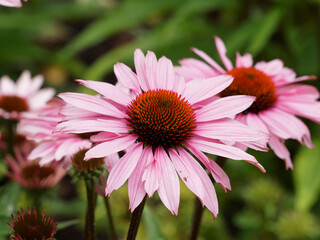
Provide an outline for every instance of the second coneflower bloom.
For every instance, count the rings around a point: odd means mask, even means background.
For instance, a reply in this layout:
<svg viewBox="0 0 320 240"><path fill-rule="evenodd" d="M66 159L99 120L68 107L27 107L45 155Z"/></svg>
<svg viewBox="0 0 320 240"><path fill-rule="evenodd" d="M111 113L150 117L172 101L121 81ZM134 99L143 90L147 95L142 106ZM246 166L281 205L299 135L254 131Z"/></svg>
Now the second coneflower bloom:
<svg viewBox="0 0 320 240"><path fill-rule="evenodd" d="M236 119L248 125L253 128L266 132L270 135L270 139L268 143L277 156L285 161L286 167L292 169L293 167L289 152L284 144L286 139L295 139L309 147L313 147L308 128L296 115L307 118L313 121L320 123L320 104L317 100L319 97L319 92L315 87L301 84L297 84L297 82L316 79L316 76L308 76L296 77L296 73L292 69L285 67L282 61L277 59L267 62L262 61L253 65L252 55L248 54L241 55L237 53L235 67L226 55L226 48L221 38L215 37L215 44L221 60L225 67L225 70L203 51L193 48L194 52L208 63L195 59L184 59L180 61L182 67L177 67L176 71L187 78L202 77L208 78L225 74L235 77L233 83L219 94L220 97L243 95L256 96L256 100L245 112L237 114Z"/></svg>
<svg viewBox="0 0 320 240"><path fill-rule="evenodd" d="M120 89L110 84L92 81L85 81L79 80L80 83L100 93L102 97L93 96L77 93L64 93L59 95L62 99L76 108L70 108L68 116L72 116L74 110L74 119L69 118L57 125L57 130L64 132L81 133L93 132L98 133L90 138L97 144L86 153L86 159L104 157L125 150L125 154L113 166L107 179L106 194L109 195L124 184L128 179L130 207L132 212L140 203L146 194L150 197L157 191L163 203L174 214L178 214L180 191L179 176L186 185L216 217L218 210L218 204L214 186L206 172L197 159L206 167L216 181L226 188L231 189L228 177L218 165L203 153L208 153L238 160L245 160L264 170L254 157L236 147L224 144L224 141L247 143L259 149L266 149L267 134L249 128L245 125L232 119L234 115L243 111L251 105L255 98L250 96L234 96L213 100L214 96L229 86L233 80L233 76L222 76L212 79L199 79L186 83L184 79L176 77L171 60L164 57L157 59L154 53L149 51L145 57L140 49L136 49L134 58L136 73L122 63L117 63L114 68L116 76L121 85L130 89L130 94L126 94ZM205 103L211 98L210 104Z"/></svg>

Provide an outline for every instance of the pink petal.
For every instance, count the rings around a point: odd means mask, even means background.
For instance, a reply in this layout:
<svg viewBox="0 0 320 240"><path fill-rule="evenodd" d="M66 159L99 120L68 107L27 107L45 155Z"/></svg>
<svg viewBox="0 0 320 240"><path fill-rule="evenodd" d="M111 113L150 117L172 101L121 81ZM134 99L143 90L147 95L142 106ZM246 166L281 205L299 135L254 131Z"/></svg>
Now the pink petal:
<svg viewBox="0 0 320 240"><path fill-rule="evenodd" d="M214 96L219 93L226 88L232 83L233 77L229 75L220 75L222 76L205 79L196 79L187 83L186 86L185 92L183 93L184 97L188 100L189 103L194 104L201 101L209 98Z"/></svg>
<svg viewBox="0 0 320 240"><path fill-rule="evenodd" d="M252 55L250 54L244 54L242 57L238 52L236 55L236 67L239 68L249 68L253 66L253 62Z"/></svg>
<svg viewBox="0 0 320 240"><path fill-rule="evenodd" d="M250 128L246 125L237 121L230 119L220 119L222 120L217 120L210 122L199 123L194 131L194 134L204 137L212 139L224 140L241 142L244 141L256 141L263 140L267 141L268 135L264 133Z"/></svg>
<svg viewBox="0 0 320 240"><path fill-rule="evenodd" d="M159 149L157 148L155 152L155 156L154 157L152 151L151 147L147 147L143 150L146 152L145 158L146 164L146 168L144 172L142 178L143 183L144 181L144 187L149 197L149 198L153 196L154 192L159 189L160 173L160 169L157 160L160 161L163 159L159 159Z"/></svg>
<svg viewBox="0 0 320 240"><path fill-rule="evenodd" d="M138 80L136 75L129 67L122 63L116 63L114 66L114 72L118 81L125 87L130 89L134 91L136 93L140 93L141 91Z"/></svg>
<svg viewBox="0 0 320 240"><path fill-rule="evenodd" d="M104 157L123 150L129 148L127 147L133 146L136 140L136 136L130 135L126 135L123 137L119 137L109 141L101 143L95 146L88 151L85 156L85 160L87 160L93 158L97 158Z"/></svg>
<svg viewBox="0 0 320 240"><path fill-rule="evenodd" d="M319 92L317 88L313 86L300 84L289 84L291 85L281 86L283 87L278 87L277 90L278 99L291 100L317 100L320 96Z"/></svg>
<svg viewBox="0 0 320 240"><path fill-rule="evenodd" d="M292 99L279 99L278 103L279 102L278 106L284 111L297 115L307 118L318 123L320 123L320 102L307 100L294 99L294 97L290 98Z"/></svg>
<svg viewBox="0 0 320 240"><path fill-rule="evenodd" d="M0 5L6 6L9 7L22 7L22 4L20 0L0 0Z"/></svg>
<svg viewBox="0 0 320 240"><path fill-rule="evenodd" d="M165 57L161 57L157 65L157 69L156 73L157 79L157 84L156 88L159 89L171 90L173 89L174 81L174 75L173 66L171 60L170 60Z"/></svg>
<svg viewBox="0 0 320 240"><path fill-rule="evenodd" d="M212 103L207 105L201 109L196 112L197 120L198 122L209 121L223 118L228 117L233 117L237 114L240 113L245 110L254 102L255 98L256 97L241 95L237 95L233 96L225 97L218 99Z"/></svg>
<svg viewBox="0 0 320 240"><path fill-rule="evenodd" d="M146 74L149 82L150 88L151 89L155 89L160 88L156 86L158 86L157 79L157 66L158 64L156 56L153 52L149 51L148 50L146 57Z"/></svg>
<svg viewBox="0 0 320 240"><path fill-rule="evenodd" d="M263 132L268 133L269 131L267 127L263 121L259 118L259 116L253 113L249 113L245 115L246 121L245 123L250 127L253 129L258 130Z"/></svg>
<svg viewBox="0 0 320 240"><path fill-rule="evenodd" d="M179 149L179 152L181 156L181 158L188 160L192 166L195 172L195 175L199 176L201 183L202 184L198 186L202 186L204 194L202 199L199 199L202 201L203 205L207 207L212 213L215 217L217 217L218 211L218 201L216 193L214 187L213 183L210 179L205 171L195 159L188 153L183 149Z"/></svg>
<svg viewBox="0 0 320 240"><path fill-rule="evenodd" d="M97 134L90 137L90 140L96 143L101 142L109 141L114 139L120 137L121 135L110 132L101 132Z"/></svg>
<svg viewBox="0 0 320 240"><path fill-rule="evenodd" d="M189 140L189 144L197 148L201 151L220 156L233 159L236 160L244 160L258 167L261 171L265 172L265 171L261 164L251 155L243 151L238 148L231 146L214 142L209 141L196 137L193 138Z"/></svg>
<svg viewBox="0 0 320 240"><path fill-rule="evenodd" d="M150 90L150 86L149 85L147 76L146 71L146 62L145 57L141 49L136 49L134 55L134 62L137 75L137 78L139 82L141 89L146 92L146 91Z"/></svg>
<svg viewBox="0 0 320 240"><path fill-rule="evenodd" d="M228 71L229 71L234 68L233 67L232 63L228 57L227 58L226 53L227 51L224 42L218 37L216 36L214 37L217 50L220 57L220 58Z"/></svg>
<svg viewBox="0 0 320 240"><path fill-rule="evenodd" d="M3 76L0 80L0 91L1 95L12 95L16 94L15 83L7 76Z"/></svg>
<svg viewBox="0 0 320 240"><path fill-rule="evenodd" d="M216 70L204 62L197 59L190 58L186 58L179 61L179 63L183 66L179 67L175 67L175 71L179 74L185 77L187 81L198 78L208 78L219 75L222 73L216 71Z"/></svg>
<svg viewBox="0 0 320 240"><path fill-rule="evenodd" d="M259 113L260 118L261 118L268 127L270 130L270 132L276 135L281 138L286 139L291 138L296 139L301 142L303 138L308 136L309 134L307 128L304 123L293 115L285 112L279 109L273 109L275 108Z"/></svg>
<svg viewBox="0 0 320 240"><path fill-rule="evenodd" d="M109 155L105 157L105 161L107 168L108 171L110 172L115 165L119 160L120 158L119 159L119 155L118 153L114 153L114 154Z"/></svg>
<svg viewBox="0 0 320 240"><path fill-rule="evenodd" d="M33 108L38 108L44 106L49 100L53 98L55 94L55 90L51 88L44 88L46 89L42 89L35 94L30 97L29 99L29 103L32 109Z"/></svg>
<svg viewBox="0 0 320 240"><path fill-rule="evenodd" d="M102 99L98 98L98 97L85 94L77 93L64 93L57 95L61 98L66 102L76 107L93 112L99 113L103 115L107 115L115 117L123 118L126 114L122 112L112 105Z"/></svg>
<svg viewBox="0 0 320 240"><path fill-rule="evenodd" d="M159 157L162 159L156 162L160 163L159 164L161 174L160 185L158 191L159 196L162 201L166 207L170 210L172 214L177 215L178 213L180 194L180 190L179 179L176 172L174 167L166 152L162 149L159 153Z"/></svg>
<svg viewBox="0 0 320 240"><path fill-rule="evenodd" d="M256 63L254 67L259 70L263 72L269 76L274 76L281 72L284 66L283 62L279 59L274 59L274 60L267 62L260 62Z"/></svg>
<svg viewBox="0 0 320 240"><path fill-rule="evenodd" d="M29 88L32 82L31 81L31 73L28 71L24 71L20 76L17 81L16 84L17 89L16 90L17 95L22 96L27 96L29 94L30 90Z"/></svg>
<svg viewBox="0 0 320 240"><path fill-rule="evenodd" d="M108 177L106 189L106 195L110 196L112 192L122 186L125 182L130 176L136 167L142 154L142 144L140 143L138 144L137 144L132 148L121 158L120 159L112 169Z"/></svg>
<svg viewBox="0 0 320 240"><path fill-rule="evenodd" d="M220 184L224 191L227 189L231 190L230 180L229 179L225 172L223 170L216 162L209 158L203 153L189 144L187 144L186 147L200 160L209 171L212 175L215 181L219 184Z"/></svg>
<svg viewBox="0 0 320 240"><path fill-rule="evenodd" d="M284 140L277 137L278 136L272 135L271 136L269 143L270 147L279 158L283 159L286 165L286 169L292 169L293 171L293 165L291 160L289 151L288 150L284 144Z"/></svg>
<svg viewBox="0 0 320 240"><path fill-rule="evenodd" d="M126 125L125 121L119 120L104 120L100 119L94 120L83 120L79 119L81 120L71 120L64 122L59 123L56 128L56 131L58 131L66 133L75 133L80 134L78 133L97 132L104 131L108 132L112 132L117 134L122 133L128 133L130 128Z"/></svg>
<svg viewBox="0 0 320 240"><path fill-rule="evenodd" d="M217 63L209 56L204 52L198 49L194 48L190 49L194 52L200 57L213 67L215 70L221 74L225 74L227 72Z"/></svg>
<svg viewBox="0 0 320 240"><path fill-rule="evenodd" d="M86 80L88 81L80 80L76 80L81 84L82 84L91 89L92 89L101 94L107 98L109 98L114 101L122 105L126 106L130 103L131 99L131 97L125 93L119 88L118 88L111 84L104 82L94 81Z"/></svg>
<svg viewBox="0 0 320 240"><path fill-rule="evenodd" d="M183 148L178 148L179 154L174 150L169 150L169 154L175 168L178 174L185 184L201 201L204 197L204 187L200 178L197 173L197 172L194 168L201 167L196 161L195 159L189 159L192 158L189 154L184 152ZM204 174L206 174L205 172L204 170Z"/></svg>
<svg viewBox="0 0 320 240"><path fill-rule="evenodd" d="M140 159L136 166L136 167L130 176L128 182L128 192L130 204L129 205L129 209L130 209L132 213L135 209L141 202L145 196L146 195L146 191L144 189L144 185L142 181L142 176L144 172L145 168L145 166L144 151L141 155Z"/></svg>

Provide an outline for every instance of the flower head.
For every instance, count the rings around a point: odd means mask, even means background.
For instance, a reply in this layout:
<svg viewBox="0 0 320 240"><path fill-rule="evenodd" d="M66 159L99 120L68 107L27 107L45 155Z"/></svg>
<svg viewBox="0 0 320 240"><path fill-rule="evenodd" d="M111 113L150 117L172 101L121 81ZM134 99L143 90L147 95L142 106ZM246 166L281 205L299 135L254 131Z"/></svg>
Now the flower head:
<svg viewBox="0 0 320 240"><path fill-rule="evenodd" d="M19 119L27 112L31 112L36 110L44 106L48 100L52 98L54 94L54 90L50 88L43 89L39 90L43 82L43 76L37 76L32 78L29 71L24 71L19 78L16 83L11 80L8 76L3 76L0 80L0 117L7 119Z"/></svg>
<svg viewBox="0 0 320 240"><path fill-rule="evenodd" d="M256 101L247 109L244 112L237 114L236 119L248 125L253 128L266 132L270 135L270 139L268 143L278 157L284 160L287 168L293 168L289 152L284 144L286 139L295 139L309 147L313 146L311 142L309 130L305 124L299 119L295 115L304 117L316 122L320 123L320 104L317 100L319 97L319 92L315 87L296 83L300 81L317 79L315 76L308 76L296 77L296 73L292 69L285 67L282 61L278 59L267 62L262 61L253 65L253 60L251 54L240 55L238 52L236 56L235 67L226 55L226 48L221 38L215 37L216 46L221 60L225 67L225 69L219 65L203 51L193 48L194 52L208 63L195 59L184 59L180 62L182 67L176 67L176 71L190 81L193 77L212 77L226 74L234 77L234 81L218 95L222 97L239 95L247 95L256 97Z"/></svg>
<svg viewBox="0 0 320 240"><path fill-rule="evenodd" d="M38 144L30 154L28 159L34 160L39 158L42 165L55 160L58 161L63 160L66 164L70 164L72 156L81 150L90 148L92 144L89 139L90 136L74 134L64 134L53 132L55 127L63 117L60 113L61 108L66 104L58 99L52 99L45 106L34 112L26 114L23 120L21 120L18 126L18 131L26 136L29 140L33 140Z"/></svg>
<svg viewBox="0 0 320 240"><path fill-rule="evenodd" d="M122 63L117 63L114 67L116 76L121 85L131 90L128 95L119 88L107 83L77 80L82 84L100 93L101 97L77 93L65 93L58 95L72 107L63 112L68 118L58 124L56 130L69 133L98 133L90 138L98 144L86 152L85 159L104 157L120 151L126 152L113 166L107 180L106 195L110 195L115 190L122 186L128 178L130 206L131 212L138 206L146 194L150 197L157 191L163 203L173 214L177 214L178 210L180 193L179 176L187 186L216 217L218 210L218 206L216 194L211 180L197 159L207 168L217 182L224 188L231 189L228 177L218 165L204 154L205 152L239 160L245 160L264 170L254 157L234 146L226 145L224 141L239 142L254 146L259 149L265 149L267 135L249 128L245 125L230 118L250 106L255 98L248 96L240 96L217 99L215 95L223 90L231 84L233 78L227 75L211 79L197 79L186 83L184 79L175 75L172 63L168 58L162 56L158 61L154 53L149 51L145 57L140 49L136 49L134 58L136 73ZM207 105L207 99L216 98Z"/></svg>
<svg viewBox="0 0 320 240"><path fill-rule="evenodd" d="M57 229L57 223L50 217L45 217L45 213L43 209L41 216L37 213L35 207L32 212L29 207L26 213L21 207L21 214L18 210L17 215L17 219L11 214L13 224L6 222L13 229L12 238L14 240L24 240L28 239L47 240L51 240L55 234Z"/></svg>
<svg viewBox="0 0 320 240"><path fill-rule="evenodd" d="M15 148L16 159L9 155L6 157L6 161L11 171L7 173L9 177L20 184L25 188L31 190L37 190L46 189L54 186L66 175L66 170L62 163L55 162L51 162L47 164L43 165L39 165L39 159L32 161L28 161L27 157L32 148L30 148L31 144L28 145L24 144L22 149Z"/></svg>

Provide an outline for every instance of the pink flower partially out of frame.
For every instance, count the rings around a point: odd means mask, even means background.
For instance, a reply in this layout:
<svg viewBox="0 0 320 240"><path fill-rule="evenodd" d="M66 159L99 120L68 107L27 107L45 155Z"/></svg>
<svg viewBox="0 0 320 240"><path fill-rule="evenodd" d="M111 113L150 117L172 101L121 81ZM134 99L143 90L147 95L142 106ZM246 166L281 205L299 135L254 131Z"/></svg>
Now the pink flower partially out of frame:
<svg viewBox="0 0 320 240"><path fill-rule="evenodd" d="M7 76L0 77L0 117L7 119L21 119L25 113L35 111L45 106L46 103L53 97L55 93L54 89L50 88L40 89L43 83L43 77L39 75L32 78L29 71L24 71L18 79L16 83Z"/></svg>
<svg viewBox="0 0 320 240"><path fill-rule="evenodd" d="M72 156L81 150L91 148L92 144L88 138L75 134L64 134L56 132L53 132L58 122L62 120L63 116L60 112L61 109L65 104L61 99L52 99L47 104L47 105L37 111L31 113L25 114L25 117L20 122L18 126L18 132L26 136L26 138L35 142L38 144L29 155L30 160L40 159L40 164L45 164L55 160L58 161L64 161L66 165L70 164Z"/></svg>
<svg viewBox="0 0 320 240"><path fill-rule="evenodd" d="M221 97L237 95L248 95L256 97L256 101L243 113L239 113L235 118L253 128L266 132L270 135L269 145L278 157L284 160L287 168L293 169L293 165L290 156L290 154L284 143L286 139L295 139L310 148L313 147L310 137L310 133L307 126L298 118L294 115L302 116L318 123L320 122L320 102L317 101L319 94L318 90L312 86L301 84L296 82L316 79L316 76L306 76L296 77L296 73L292 69L285 67L282 61L277 59L267 62L262 61L253 65L252 55L247 53L241 56L238 52L236 56L235 67L226 55L226 48L221 38L215 37L215 44L221 60L224 65L225 69L223 68L204 52L195 48L191 49L207 63L191 58L180 60L181 67L176 67L176 71L190 80L196 77L203 77L208 78L216 76L228 74L234 77L233 83L226 89L220 93Z"/></svg>
<svg viewBox="0 0 320 240"><path fill-rule="evenodd" d="M224 144L223 141L229 141L245 143L259 149L266 149L267 134L251 129L244 124L229 118L249 107L253 102L255 98L250 96L234 96L212 100L210 104L206 104L206 100L214 98L217 94L230 85L233 78L229 76L222 76L210 79L197 79L186 83L184 79L175 75L173 66L171 61L165 57L157 59L154 53L149 51L145 57L141 49L136 49L134 56L136 73L122 63L115 64L114 69L117 78L121 85L131 90L129 95L113 85L101 82L77 80L82 84L100 93L102 97L93 96L79 93L63 93L58 96L75 108L63 111L69 118L58 124L57 130L62 132L79 133L93 132L98 134L92 136L91 140L98 143L86 153L86 159L104 157L125 150L125 154L113 166L108 177L105 192L109 196L113 191L119 188L128 180L130 206L131 212L138 206L146 194L151 198L156 190L164 204L174 215L178 214L180 191L179 176L185 184L215 216L219 213L216 193L213 184L205 171L196 158L206 167L216 181L225 189L231 189L229 179L222 169L212 160L207 157L203 152L239 160L244 160L264 170L254 157L236 147ZM89 112L86 116L83 111Z"/></svg>
<svg viewBox="0 0 320 240"><path fill-rule="evenodd" d="M0 5L6 6L9 7L22 7L22 3L21 0L0 0ZM26 2L27 2L27 0L23 0Z"/></svg>

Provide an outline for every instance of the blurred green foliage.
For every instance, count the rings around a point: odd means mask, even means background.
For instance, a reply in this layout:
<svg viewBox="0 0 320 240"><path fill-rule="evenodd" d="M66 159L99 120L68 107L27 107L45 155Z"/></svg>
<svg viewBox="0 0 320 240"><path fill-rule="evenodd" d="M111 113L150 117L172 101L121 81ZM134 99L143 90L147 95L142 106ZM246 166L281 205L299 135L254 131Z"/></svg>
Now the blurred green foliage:
<svg viewBox="0 0 320 240"><path fill-rule="evenodd" d="M234 61L235 51L252 53L256 61L281 58L287 66L294 69L298 76L307 74L320 76L320 13L320 0L314 0L242 0L121 0L30 0L20 9L0 7L0 76L7 74L15 78L25 69L31 70L33 75L41 74L45 75L47 85L55 87L57 91L76 90L76 85L72 79L77 78L114 82L113 65L118 61L133 65L133 52L135 48L155 51L158 56L165 55L177 64L179 59L196 56L189 49L193 46L203 50L213 57L218 57L213 42L213 35L219 36L225 41L228 51L228 56ZM249 164L228 160L225 169L231 180L233 191L226 194L217 186L220 209L220 213L215 221L209 212L205 211L199 239L319 239L319 232L313 230L319 228L320 204L319 198L320 186L319 172L320 168L320 134L319 125L306 121L311 130L312 137L317 148L310 150L293 141L288 141L287 145L296 164L293 173L285 170L284 163L271 152L267 153L252 152L268 171L265 175ZM174 217L160 202L157 196L148 201L138 239L186 239L190 229L193 204L193 195L186 187L182 187L179 215ZM84 216L84 193L83 186L77 186L79 200L63 201L56 194L44 205L50 214L72 219L66 225L75 223L73 219ZM130 215L126 186L111 195L119 235L125 235ZM16 184L7 183L0 188L1 219L7 219L18 205L20 189ZM104 214L103 201L97 200L97 228L102 235L106 233L107 221ZM319 88L319 82L315 81L311 83ZM20 199L19 205L23 205L24 201Z"/></svg>

